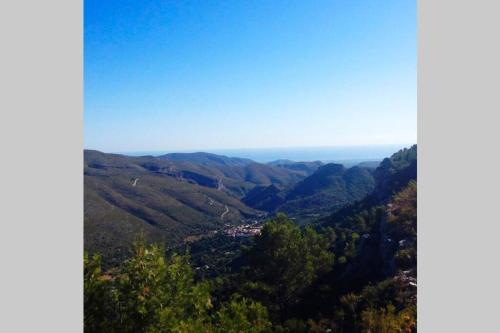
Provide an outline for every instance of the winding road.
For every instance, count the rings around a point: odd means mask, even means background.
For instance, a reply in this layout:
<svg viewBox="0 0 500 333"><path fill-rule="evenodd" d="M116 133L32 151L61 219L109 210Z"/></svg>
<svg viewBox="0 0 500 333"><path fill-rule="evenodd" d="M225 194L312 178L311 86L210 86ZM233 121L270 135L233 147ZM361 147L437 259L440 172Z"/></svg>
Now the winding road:
<svg viewBox="0 0 500 333"><path fill-rule="evenodd" d="M217 202L207 195L204 194L204 196L208 199L210 207L211 206L218 205L222 205L221 203ZM223 205L225 206L225 210L220 216L221 220L223 220L226 214L228 214L230 210L229 209L227 205Z"/></svg>
<svg viewBox="0 0 500 333"><path fill-rule="evenodd" d="M225 211L221 214L220 218L221 218L222 221L224 217L228 212L229 214L229 209L227 205L225 205Z"/></svg>

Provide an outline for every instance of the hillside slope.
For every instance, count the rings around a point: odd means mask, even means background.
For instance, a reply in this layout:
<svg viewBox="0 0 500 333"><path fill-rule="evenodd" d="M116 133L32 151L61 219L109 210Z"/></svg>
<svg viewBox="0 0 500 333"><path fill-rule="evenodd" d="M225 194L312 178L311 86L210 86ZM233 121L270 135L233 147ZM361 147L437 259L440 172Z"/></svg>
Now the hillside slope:
<svg viewBox="0 0 500 333"><path fill-rule="evenodd" d="M252 207L270 212L278 211L282 211L290 215L321 214L321 213L330 212L334 209L363 198L373 190L374 184L374 179L369 169L358 167L354 167L347 169L343 166L339 164L330 163L319 167L316 171L306 178L292 186L279 188L273 185L266 187L256 187L243 198L243 202Z"/></svg>
<svg viewBox="0 0 500 333"><path fill-rule="evenodd" d="M267 165L289 170L292 170L296 172L300 173L305 177L309 176L315 172L321 166L325 164L320 161L304 162L297 162L289 160L275 160L277 161L268 162Z"/></svg>
<svg viewBox="0 0 500 333"><path fill-rule="evenodd" d="M184 167L188 167L195 172L206 175L210 178L223 182L227 188L232 190L235 194L241 196L254 186L267 186L272 184L281 186L296 182L306 177L309 174L303 170L298 170L291 168L284 168L277 166L258 163L248 159L237 158L199 152L200 153L175 153L159 156L158 159L175 163Z"/></svg>
<svg viewBox="0 0 500 333"><path fill-rule="evenodd" d="M403 149L395 153L390 157L383 160L380 165L374 172L375 186L372 192L362 200L353 204L344 207L321 221L326 225L335 225L340 226L345 225L351 227L353 220L348 217L365 212L378 205L385 205L394 195L402 190L412 181L417 181L417 145L413 145L412 147Z"/></svg>
<svg viewBox="0 0 500 333"><path fill-rule="evenodd" d="M117 261L121 255L141 233L148 240L171 244L182 242L185 237L204 233L218 228L225 223L238 223L248 218L257 218L261 213L243 204L237 197L217 186L210 177L188 170L188 166L180 166L170 162L151 157L129 157L92 151L85 151L84 160L84 206L85 250L102 252L104 256L111 253ZM195 173L197 182L193 180ZM190 177L185 177L191 171Z"/></svg>

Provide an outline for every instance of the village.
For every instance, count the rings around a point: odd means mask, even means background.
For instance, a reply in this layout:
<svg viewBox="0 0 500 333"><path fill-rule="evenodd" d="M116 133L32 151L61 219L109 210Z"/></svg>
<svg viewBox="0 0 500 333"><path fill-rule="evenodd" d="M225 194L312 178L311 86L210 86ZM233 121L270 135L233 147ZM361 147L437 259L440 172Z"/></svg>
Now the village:
<svg viewBox="0 0 500 333"><path fill-rule="evenodd" d="M247 223L240 225L235 226L228 223L224 225L222 232L229 236L236 237L248 237L255 236L260 234L263 225L256 220L251 223Z"/></svg>

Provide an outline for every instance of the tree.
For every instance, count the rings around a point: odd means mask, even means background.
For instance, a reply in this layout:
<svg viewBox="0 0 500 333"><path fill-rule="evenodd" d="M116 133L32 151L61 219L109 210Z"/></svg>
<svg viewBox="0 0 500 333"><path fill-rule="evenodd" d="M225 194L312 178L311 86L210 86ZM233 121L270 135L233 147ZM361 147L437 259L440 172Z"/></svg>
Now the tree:
<svg viewBox="0 0 500 333"><path fill-rule="evenodd" d="M276 309L282 320L286 318L288 309L298 301L302 292L316 280L319 275L330 270L333 266L334 254L328 251L331 245L331 240L309 228L301 229L283 214L278 214L275 219L266 223L262 230L260 236L256 237L254 244L246 253L249 265L248 270L249 278L251 282L246 285L255 297L266 300L272 310Z"/></svg>
<svg viewBox="0 0 500 333"><path fill-rule="evenodd" d="M270 331L271 324L268 318L268 313L266 308L259 303L235 294L230 301L222 305L222 306L216 315L216 323L215 325L217 333L258 333Z"/></svg>
<svg viewBox="0 0 500 333"><path fill-rule="evenodd" d="M400 239L406 237L416 237L417 233L417 183L414 181L410 181L406 187L395 195L389 205L387 215L388 215L387 219L389 224L389 231L396 237Z"/></svg>
<svg viewBox="0 0 500 333"><path fill-rule="evenodd" d="M393 333L395 332L408 333L416 332L416 326L415 309L411 308L404 309L402 312L397 313L394 306L388 305L387 307L378 309L367 309L362 314L362 333Z"/></svg>
<svg viewBox="0 0 500 333"><path fill-rule="evenodd" d="M84 255L84 332L105 332L110 330L112 325L109 323L113 320L112 291L110 287L110 282L105 275L103 275L101 268L101 255L95 254L90 258L87 252Z"/></svg>
<svg viewBox="0 0 500 333"><path fill-rule="evenodd" d="M203 332L203 328L208 322L207 312L212 306L208 286L203 283L194 283L192 270L185 256L174 255L167 259L164 258L162 249L156 246L146 247L142 245L137 245L134 250L134 256L125 263L118 285L119 295L119 304L120 324L122 332Z"/></svg>
<svg viewBox="0 0 500 333"><path fill-rule="evenodd" d="M350 293L340 297L340 303L342 307L341 313L342 321L345 323L344 326L347 327L346 331L353 331L357 328L358 324L358 316L360 301L361 297L353 293Z"/></svg>
<svg viewBox="0 0 500 333"><path fill-rule="evenodd" d="M224 332L245 333L264 333L271 328L266 308L257 302L234 295L229 302L221 304L216 312L213 307L208 282L195 283L193 271L186 256L173 255L165 259L163 248L154 245L146 246L141 242L134 246L133 256L112 276L102 274L100 266L100 257L96 255L91 260L86 253L84 258L85 332L115 332L134 333L141 332L154 333L220 333Z"/></svg>

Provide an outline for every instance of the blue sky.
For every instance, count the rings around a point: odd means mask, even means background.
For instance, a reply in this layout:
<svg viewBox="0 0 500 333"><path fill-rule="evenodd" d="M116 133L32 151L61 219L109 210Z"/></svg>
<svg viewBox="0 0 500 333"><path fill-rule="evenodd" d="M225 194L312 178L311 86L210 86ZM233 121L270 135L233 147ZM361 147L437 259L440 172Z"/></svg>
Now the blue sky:
<svg viewBox="0 0 500 333"><path fill-rule="evenodd" d="M405 0L255 1L109 1L85 0L84 6L84 147L108 152L229 149L236 148L291 147L415 143L417 129L416 92L416 1Z"/></svg>

